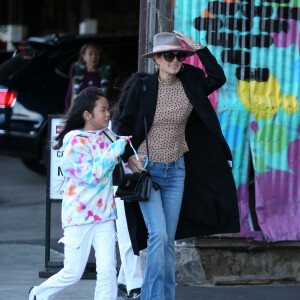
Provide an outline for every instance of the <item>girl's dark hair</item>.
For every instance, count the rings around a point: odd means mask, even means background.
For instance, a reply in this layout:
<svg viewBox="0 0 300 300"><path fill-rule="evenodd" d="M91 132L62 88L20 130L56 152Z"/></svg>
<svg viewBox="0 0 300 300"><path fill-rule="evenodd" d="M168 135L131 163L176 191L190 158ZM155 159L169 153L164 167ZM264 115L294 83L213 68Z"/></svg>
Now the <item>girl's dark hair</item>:
<svg viewBox="0 0 300 300"><path fill-rule="evenodd" d="M67 118L65 122L64 121L64 126L62 130L59 134L55 139L58 143L52 148L56 150L61 148L63 144L63 139L66 134L71 130L80 129L84 127L85 123L83 116L84 111L88 111L91 115L96 105L96 101L101 97L105 97L103 92L100 88L94 87L87 87L78 94L68 112L67 113Z"/></svg>
<svg viewBox="0 0 300 300"><path fill-rule="evenodd" d="M111 115L113 117L117 115L119 116L122 112L128 97L129 92L130 88L134 82L140 78L144 78L149 76L149 74L144 72L137 72L135 73L134 73L127 79L123 85L122 90L121 88L121 93L117 101L112 110Z"/></svg>

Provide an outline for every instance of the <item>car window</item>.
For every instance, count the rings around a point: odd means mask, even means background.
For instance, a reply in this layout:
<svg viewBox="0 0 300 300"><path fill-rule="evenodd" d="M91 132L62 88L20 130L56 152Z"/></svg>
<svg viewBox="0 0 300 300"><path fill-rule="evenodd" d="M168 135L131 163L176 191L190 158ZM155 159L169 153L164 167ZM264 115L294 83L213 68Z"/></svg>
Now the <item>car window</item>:
<svg viewBox="0 0 300 300"><path fill-rule="evenodd" d="M55 73L56 73L60 76L64 78L69 78L69 74L70 68L73 62L77 60L78 58L79 52L75 51L65 59L54 69Z"/></svg>

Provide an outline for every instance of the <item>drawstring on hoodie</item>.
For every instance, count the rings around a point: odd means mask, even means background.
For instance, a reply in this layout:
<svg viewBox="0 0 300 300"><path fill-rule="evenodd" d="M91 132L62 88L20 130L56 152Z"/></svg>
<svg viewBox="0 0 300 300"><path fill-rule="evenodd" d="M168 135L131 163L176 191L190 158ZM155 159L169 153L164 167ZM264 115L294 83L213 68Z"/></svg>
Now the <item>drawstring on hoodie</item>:
<svg viewBox="0 0 300 300"><path fill-rule="evenodd" d="M129 144L132 149L137 160L139 160L139 158L137 152L133 146L131 141L129 137L127 136L120 136L116 134L113 132L112 132L116 137L120 138L127 139ZM145 163L143 167L144 169L147 166L148 162L148 157L145 155L144 154L145 159Z"/></svg>

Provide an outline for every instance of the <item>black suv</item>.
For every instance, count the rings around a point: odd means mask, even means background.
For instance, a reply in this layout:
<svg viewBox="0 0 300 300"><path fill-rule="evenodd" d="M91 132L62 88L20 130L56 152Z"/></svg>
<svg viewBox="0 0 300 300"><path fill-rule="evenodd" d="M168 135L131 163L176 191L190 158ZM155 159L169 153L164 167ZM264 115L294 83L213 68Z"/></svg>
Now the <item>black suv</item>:
<svg viewBox="0 0 300 300"><path fill-rule="evenodd" d="M12 57L14 53L14 51L9 51L2 49L0 49L0 64L6 60Z"/></svg>
<svg viewBox="0 0 300 300"><path fill-rule="evenodd" d="M0 64L0 153L21 158L25 165L34 171L45 174L45 156L47 144L47 124L48 114L61 114L65 112L64 103L69 81L69 70L72 63L77 60L81 46L87 43L94 43L100 45L107 60L113 71L114 79L126 77L137 70L138 36L114 36L92 35L63 36L52 35L41 38L33 37L24 42L15 43L19 50L16 55Z"/></svg>

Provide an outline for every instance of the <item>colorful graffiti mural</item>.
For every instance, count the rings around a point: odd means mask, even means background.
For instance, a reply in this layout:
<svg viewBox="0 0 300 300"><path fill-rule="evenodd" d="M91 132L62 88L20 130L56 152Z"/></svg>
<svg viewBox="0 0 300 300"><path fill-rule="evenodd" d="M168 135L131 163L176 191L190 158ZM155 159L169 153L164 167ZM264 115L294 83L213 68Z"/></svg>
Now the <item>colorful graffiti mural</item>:
<svg viewBox="0 0 300 300"><path fill-rule="evenodd" d="M227 77L227 84L209 98L218 115L224 135L233 153L233 173L236 183L239 201L241 236L267 241L300 240L300 76L300 0L254 0L250 1L228 0L220 1L198 0L176 0L174 13L175 29L183 32L194 40L207 46L215 56L223 68ZM249 174L250 158L252 159L255 175L255 207L260 231L254 231L249 205ZM187 63L202 67L198 59L192 56Z"/></svg>

